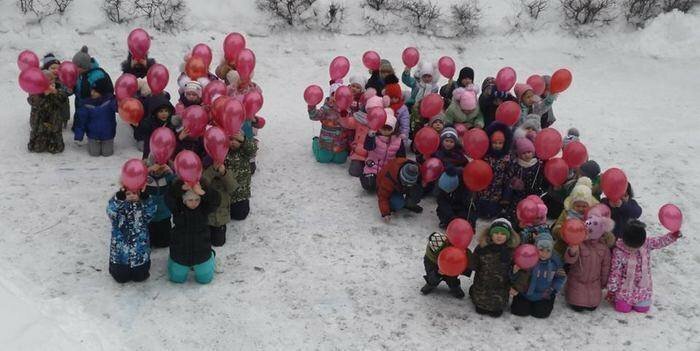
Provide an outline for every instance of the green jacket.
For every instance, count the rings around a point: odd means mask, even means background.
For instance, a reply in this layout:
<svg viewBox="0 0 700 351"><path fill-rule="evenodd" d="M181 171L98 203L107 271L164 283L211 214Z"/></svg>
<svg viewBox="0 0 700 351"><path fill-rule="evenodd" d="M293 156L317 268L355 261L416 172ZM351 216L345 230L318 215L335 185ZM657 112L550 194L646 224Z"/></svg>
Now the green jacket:
<svg viewBox="0 0 700 351"><path fill-rule="evenodd" d="M231 203L239 202L251 198L251 192L250 186L251 182L251 176L250 159L254 156L257 151L257 146L252 138L246 138L241 147L237 150L230 150L225 161L226 170L230 170L239 186L231 193L230 198Z"/></svg>
<svg viewBox="0 0 700 351"><path fill-rule="evenodd" d="M484 119L479 107L477 105L477 108L469 114L466 114L460 107L458 103L454 103L449 106L444 115L444 121L446 125L454 125L455 123L459 123L466 124L470 127L475 127L484 128Z"/></svg>
<svg viewBox="0 0 700 351"><path fill-rule="evenodd" d="M201 177L209 184L209 190L218 192L221 200L219 206L208 216L209 225L217 227L225 225L230 221L230 214L229 209L231 201L231 194L239 187L234 176L233 172L227 169L225 174L222 176L219 172L215 170L213 165L205 169Z"/></svg>
<svg viewBox="0 0 700 351"><path fill-rule="evenodd" d="M437 258L439 254L445 247L449 246L449 242L448 242L446 234L438 232L433 232L429 237L429 241L427 245L426 250L425 256L431 261L437 264Z"/></svg>

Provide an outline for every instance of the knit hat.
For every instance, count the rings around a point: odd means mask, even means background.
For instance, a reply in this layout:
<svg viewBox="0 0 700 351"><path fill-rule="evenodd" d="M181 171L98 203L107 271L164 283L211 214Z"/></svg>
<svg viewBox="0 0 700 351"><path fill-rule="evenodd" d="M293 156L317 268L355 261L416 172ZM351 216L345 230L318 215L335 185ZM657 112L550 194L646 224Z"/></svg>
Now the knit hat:
<svg viewBox="0 0 700 351"><path fill-rule="evenodd" d="M507 219L503 218L498 218L492 222L489 228L489 237L496 233L502 233L507 236L507 240L509 240L512 233L512 224Z"/></svg>
<svg viewBox="0 0 700 351"><path fill-rule="evenodd" d="M446 139L452 139L455 143L459 143L459 140L458 133L455 128L449 127L445 127L442 131L440 135L440 139L441 143Z"/></svg>
<svg viewBox="0 0 700 351"><path fill-rule="evenodd" d="M577 128L573 127L571 128L569 128L567 132L567 135L571 136L580 137L580 134Z"/></svg>
<svg viewBox="0 0 700 351"><path fill-rule="evenodd" d="M399 173L399 177L401 181L404 185L414 185L418 182L419 172L418 166L412 162L406 162L401 168Z"/></svg>
<svg viewBox="0 0 700 351"><path fill-rule="evenodd" d="M528 152L536 153L535 152L535 147L531 140L527 138L518 138L515 143L517 155L520 156Z"/></svg>
<svg viewBox="0 0 700 351"><path fill-rule="evenodd" d="M467 78L473 81L474 81L474 70L470 67L464 67L460 70L457 81L460 85L462 80L466 78Z"/></svg>
<svg viewBox="0 0 700 351"><path fill-rule="evenodd" d="M526 84L519 83L515 85L514 91L518 100L522 100L522 96L528 91L532 91L533 89L530 85Z"/></svg>
<svg viewBox="0 0 700 351"><path fill-rule="evenodd" d="M202 198L192 190L191 189L189 190L183 194L182 199L183 203L185 203L185 205L188 200L194 200Z"/></svg>
<svg viewBox="0 0 700 351"><path fill-rule="evenodd" d="M422 62L419 67L418 72L418 77L422 77L426 75L430 75L434 78L435 71L434 68L433 64L429 62Z"/></svg>
<svg viewBox="0 0 700 351"><path fill-rule="evenodd" d="M464 88L457 88L453 93L453 99L459 102L460 108L464 111L473 111L477 106L477 101L475 92L468 90Z"/></svg>
<svg viewBox="0 0 700 351"><path fill-rule="evenodd" d="M392 98L397 98L401 99L403 97L403 93L397 77L392 74L385 77L385 83L384 94Z"/></svg>
<svg viewBox="0 0 700 351"><path fill-rule="evenodd" d="M72 61L73 63L80 68L85 70L89 70L91 67L91 57L88 53L88 46L84 46L73 56Z"/></svg>
<svg viewBox="0 0 700 351"><path fill-rule="evenodd" d="M580 170L581 172L584 176L592 179L597 177L601 172L600 166L598 165L596 161L590 160L585 162L580 166Z"/></svg>
<svg viewBox="0 0 700 351"><path fill-rule="evenodd" d="M553 249L554 243L552 236L548 233L547 232L543 232L538 234L536 241L536 245L538 249L546 249L550 251L554 250Z"/></svg>
<svg viewBox="0 0 700 351"><path fill-rule="evenodd" d="M439 114L433 117L429 120L429 125L432 125L434 122L439 121L443 122L444 124L444 115L441 113L439 113Z"/></svg>
<svg viewBox="0 0 700 351"><path fill-rule="evenodd" d="M601 238L605 233L613 230L615 225L614 220L609 218L596 215L592 215L587 218L585 223L587 234L588 232L588 240L597 240Z"/></svg>
<svg viewBox="0 0 700 351"><path fill-rule="evenodd" d="M451 193L456 190L459 186L460 178L456 175L451 175L446 172L444 172L440 177L438 181L438 188L443 191L447 193Z"/></svg>
<svg viewBox="0 0 700 351"><path fill-rule="evenodd" d="M522 129L532 129L538 132L541 131L541 118L539 115L535 114L528 114L524 119L521 125Z"/></svg>
<svg viewBox="0 0 700 351"><path fill-rule="evenodd" d="M349 77L349 84L357 84L364 88L367 83L367 79L363 76L358 75L354 75Z"/></svg>
<svg viewBox="0 0 700 351"><path fill-rule="evenodd" d="M48 53L42 58L41 62L42 66L42 70L50 69L49 68L50 66L54 64L60 64L60 62L55 56L53 53Z"/></svg>
<svg viewBox="0 0 700 351"><path fill-rule="evenodd" d="M627 247L632 248L639 248L643 246L646 240L646 227L644 223L635 219L630 219L627 223L622 236L623 242Z"/></svg>
<svg viewBox="0 0 700 351"><path fill-rule="evenodd" d="M185 94L187 92L193 92L197 94L197 96L201 98L203 89L201 84L199 82L195 81L189 81L189 82L185 84L184 90Z"/></svg>
<svg viewBox="0 0 700 351"><path fill-rule="evenodd" d="M101 78L94 82L91 89L97 91L100 95L104 96L106 95L113 94L114 90L110 80L106 78Z"/></svg>
<svg viewBox="0 0 700 351"><path fill-rule="evenodd" d="M573 208L574 203L579 202L586 202L589 206L593 206L599 202L593 197L592 192L592 182L590 178L586 177L580 177L577 181L569 196L564 200L564 207L568 210Z"/></svg>

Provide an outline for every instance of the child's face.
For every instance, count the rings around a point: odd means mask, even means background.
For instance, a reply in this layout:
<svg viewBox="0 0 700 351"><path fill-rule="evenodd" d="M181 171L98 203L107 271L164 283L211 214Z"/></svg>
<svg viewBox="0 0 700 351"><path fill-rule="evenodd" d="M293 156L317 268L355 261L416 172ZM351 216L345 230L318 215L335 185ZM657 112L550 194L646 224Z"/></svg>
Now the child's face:
<svg viewBox="0 0 700 351"><path fill-rule="evenodd" d="M534 156L533 152L529 152L531 151L523 153L519 157L520 159L526 162L528 162L532 160Z"/></svg>
<svg viewBox="0 0 700 351"><path fill-rule="evenodd" d="M393 128L389 126L384 126L378 131L384 136L390 136L393 132Z"/></svg>
<svg viewBox="0 0 700 351"><path fill-rule="evenodd" d="M197 198L190 198L185 201L185 205L190 209L196 209L199 205L201 201L201 199Z"/></svg>
<svg viewBox="0 0 700 351"><path fill-rule="evenodd" d="M135 202L139 201L139 196L138 192L128 191L126 191L125 196L127 201L131 202Z"/></svg>
<svg viewBox="0 0 700 351"><path fill-rule="evenodd" d="M421 81L425 84L429 84L432 83L433 79L432 75L426 74L428 75L424 75L421 77Z"/></svg>
<svg viewBox="0 0 700 351"><path fill-rule="evenodd" d="M584 214L588 209L589 207L588 203L583 201L577 201L573 203L573 207L574 211L580 214Z"/></svg>
<svg viewBox="0 0 700 351"><path fill-rule="evenodd" d="M473 84L473 81L469 78L463 78L460 82L462 85L463 86L465 87L471 84Z"/></svg>
<svg viewBox="0 0 700 351"><path fill-rule="evenodd" d="M548 260L550 257L551 259L552 254L551 250L544 248L538 248L539 259L542 260Z"/></svg>
<svg viewBox="0 0 700 351"><path fill-rule="evenodd" d="M507 239L507 237L505 234L498 232L499 233L494 233L492 236L492 240L494 244L499 245L501 245L505 243Z"/></svg>
<svg viewBox="0 0 700 351"><path fill-rule="evenodd" d="M158 110L156 115L158 119L162 121L166 121L170 116L170 110L167 108L162 108Z"/></svg>
<svg viewBox="0 0 700 351"><path fill-rule="evenodd" d="M453 139L449 138L445 138L442 143L443 148L446 150L452 150L455 146L455 142Z"/></svg>
<svg viewBox="0 0 700 351"><path fill-rule="evenodd" d="M351 91L353 95L357 95L362 93L363 91L363 87L360 85L356 83L354 83L349 86Z"/></svg>
<svg viewBox="0 0 700 351"><path fill-rule="evenodd" d="M51 65L50 65L48 69L54 76L57 76L59 67L59 64L55 63Z"/></svg>
<svg viewBox="0 0 700 351"><path fill-rule="evenodd" d="M191 91L187 91L186 93L185 91L185 98L190 102L196 102L200 100L199 95L195 92Z"/></svg>
<svg viewBox="0 0 700 351"><path fill-rule="evenodd" d="M499 140L496 140L491 142L491 146L493 150L498 151L502 150L504 147L504 142Z"/></svg>
<svg viewBox="0 0 700 351"><path fill-rule="evenodd" d="M95 89L91 90L90 95L92 99L96 99L101 97L101 94L95 90L93 90Z"/></svg>
<svg viewBox="0 0 700 351"><path fill-rule="evenodd" d="M529 90L523 94L522 98L522 102L527 106L532 106L535 102L535 95L533 91L531 90Z"/></svg>
<svg viewBox="0 0 700 351"><path fill-rule="evenodd" d="M434 130L439 133L444 129L444 122L440 120L433 122L432 125L431 125Z"/></svg>
<svg viewBox="0 0 700 351"><path fill-rule="evenodd" d="M379 74L380 72L380 77L383 79L387 77L389 75L395 73L390 69L386 69L386 68L384 69L380 69Z"/></svg>

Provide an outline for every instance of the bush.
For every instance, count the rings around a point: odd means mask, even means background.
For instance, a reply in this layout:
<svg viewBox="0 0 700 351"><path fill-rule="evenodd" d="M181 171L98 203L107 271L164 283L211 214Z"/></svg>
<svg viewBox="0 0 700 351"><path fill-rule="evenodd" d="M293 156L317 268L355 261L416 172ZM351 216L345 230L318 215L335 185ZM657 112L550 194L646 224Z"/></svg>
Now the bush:
<svg viewBox="0 0 700 351"><path fill-rule="evenodd" d="M324 22L322 23L322 27L327 30L335 32L339 31L342 25L344 18L344 14L345 8L342 4L332 1L328 6L328 8L325 14Z"/></svg>
<svg viewBox="0 0 700 351"><path fill-rule="evenodd" d="M534 19L538 19L540 15L548 6L548 0L520 0L521 6L524 11L530 18Z"/></svg>
<svg viewBox="0 0 700 351"><path fill-rule="evenodd" d="M125 23L138 18L146 18L154 29L164 32L174 32L181 28L185 23L184 21L186 8L184 0L104 0L102 7L107 19L115 23Z"/></svg>
<svg viewBox="0 0 700 351"><path fill-rule="evenodd" d="M592 24L607 24L615 18L610 13L615 4L615 0L560 0L564 14L565 19L568 23L567 24L575 27Z"/></svg>
<svg viewBox="0 0 700 351"><path fill-rule="evenodd" d="M465 0L464 3L452 5L452 15L454 22L456 33L457 36L474 35L478 30L481 15L478 3L478 0Z"/></svg>
<svg viewBox="0 0 700 351"><path fill-rule="evenodd" d="M256 0L256 4L258 9L269 14L275 19L280 20L288 26L294 26L304 24L307 22L310 17L315 17L316 14L313 10L313 6L316 0Z"/></svg>
<svg viewBox="0 0 700 351"><path fill-rule="evenodd" d="M18 0L17 4L21 12L24 14L32 13L37 17L39 21L43 20L46 17L56 14L64 14L68 7L74 0Z"/></svg>
<svg viewBox="0 0 700 351"><path fill-rule="evenodd" d="M426 33L441 16L440 8L429 0L402 0L398 8L404 15L417 29L418 33Z"/></svg>
<svg viewBox="0 0 700 351"><path fill-rule="evenodd" d="M676 10L686 13L693 7L699 3L700 1L696 0L663 0L662 10L665 12L670 12Z"/></svg>
<svg viewBox="0 0 700 351"><path fill-rule="evenodd" d="M642 28L648 20L657 16L661 10L659 0L627 0L624 4L625 17L628 22Z"/></svg>
<svg viewBox="0 0 700 351"><path fill-rule="evenodd" d="M107 18L112 22L120 24L127 22L133 19L135 15L134 1L122 0L105 0L102 6L102 8Z"/></svg>
<svg viewBox="0 0 700 351"><path fill-rule="evenodd" d="M390 9L391 7L391 0L364 0L364 5L368 6L373 9L377 11L379 11L383 9Z"/></svg>

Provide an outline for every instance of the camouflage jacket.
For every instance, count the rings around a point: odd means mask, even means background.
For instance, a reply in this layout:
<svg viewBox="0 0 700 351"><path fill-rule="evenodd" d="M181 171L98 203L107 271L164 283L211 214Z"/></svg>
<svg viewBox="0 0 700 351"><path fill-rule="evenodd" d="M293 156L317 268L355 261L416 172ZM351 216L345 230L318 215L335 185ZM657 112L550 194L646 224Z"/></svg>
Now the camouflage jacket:
<svg viewBox="0 0 700 351"><path fill-rule="evenodd" d="M257 146L252 138L246 138L240 148L236 150L230 150L225 161L225 165L228 171L231 171L235 179L239 186L231 193L231 203L233 203L245 200L251 197L251 176L250 159L254 156L257 151Z"/></svg>

